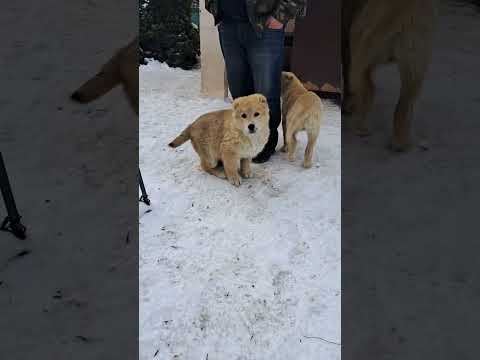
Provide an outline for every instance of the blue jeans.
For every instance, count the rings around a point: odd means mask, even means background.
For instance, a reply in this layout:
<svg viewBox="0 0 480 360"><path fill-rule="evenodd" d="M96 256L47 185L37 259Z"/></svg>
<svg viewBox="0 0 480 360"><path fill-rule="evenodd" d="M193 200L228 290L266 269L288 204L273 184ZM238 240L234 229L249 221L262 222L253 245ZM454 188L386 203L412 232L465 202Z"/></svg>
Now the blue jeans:
<svg viewBox="0 0 480 360"><path fill-rule="evenodd" d="M233 98L250 95L254 93L260 93L266 96L270 110L270 138L263 151L274 152L278 139L278 127L281 121L281 109L280 105L281 87L281 74L283 67L284 45L284 29L276 30L266 29L259 38L250 22L221 22L218 27L221 47L225 61L229 88Z"/></svg>

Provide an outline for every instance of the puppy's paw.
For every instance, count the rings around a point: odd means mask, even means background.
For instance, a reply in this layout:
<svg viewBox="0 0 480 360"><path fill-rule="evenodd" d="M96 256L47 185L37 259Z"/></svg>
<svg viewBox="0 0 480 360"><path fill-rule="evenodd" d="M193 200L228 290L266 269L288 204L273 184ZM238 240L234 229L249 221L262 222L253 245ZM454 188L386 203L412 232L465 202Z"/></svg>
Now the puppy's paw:
<svg viewBox="0 0 480 360"><path fill-rule="evenodd" d="M304 168L308 169L312 167L312 161L304 160L303 165Z"/></svg>
<svg viewBox="0 0 480 360"><path fill-rule="evenodd" d="M295 160L295 155L293 154L288 154L288 159L290 162L294 162Z"/></svg>
<svg viewBox="0 0 480 360"><path fill-rule="evenodd" d="M280 151L285 153L286 151L287 153L288 149L287 145L283 145L281 149L280 150Z"/></svg>
<svg viewBox="0 0 480 360"><path fill-rule="evenodd" d="M239 187L240 186L242 181L241 180L240 176L236 175L237 176L232 176L228 178L229 182L233 185L237 187Z"/></svg>
<svg viewBox="0 0 480 360"><path fill-rule="evenodd" d="M241 170L241 175L243 178L247 178L247 179L252 177L252 172L249 168L248 170Z"/></svg>

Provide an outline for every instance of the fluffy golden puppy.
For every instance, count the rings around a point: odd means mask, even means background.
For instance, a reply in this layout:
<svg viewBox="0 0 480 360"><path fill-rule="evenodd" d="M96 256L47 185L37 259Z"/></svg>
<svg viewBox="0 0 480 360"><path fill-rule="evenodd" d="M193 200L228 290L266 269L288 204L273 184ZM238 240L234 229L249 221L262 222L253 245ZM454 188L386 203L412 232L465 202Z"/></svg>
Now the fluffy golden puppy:
<svg viewBox="0 0 480 360"><path fill-rule="evenodd" d="M282 72L282 125L284 137L284 145L281 151L288 152L289 161L294 161L296 148L297 144L296 135L299 131L305 131L308 137L308 141L305 152L303 165L306 169L312 167L313 152L319 133L323 111L323 105L321 99L314 93L306 89L298 78L292 72Z"/></svg>
<svg viewBox="0 0 480 360"><path fill-rule="evenodd" d="M241 176L245 178L251 177L251 159L261 151L267 142L269 134L269 108L266 98L258 94L238 98L234 100L232 108L208 113L201 116L191 124L176 138L168 146L175 148L190 140L200 159L202 169L211 174L221 178L227 178L231 184L237 186L241 184ZM223 164L224 172L218 167Z"/></svg>

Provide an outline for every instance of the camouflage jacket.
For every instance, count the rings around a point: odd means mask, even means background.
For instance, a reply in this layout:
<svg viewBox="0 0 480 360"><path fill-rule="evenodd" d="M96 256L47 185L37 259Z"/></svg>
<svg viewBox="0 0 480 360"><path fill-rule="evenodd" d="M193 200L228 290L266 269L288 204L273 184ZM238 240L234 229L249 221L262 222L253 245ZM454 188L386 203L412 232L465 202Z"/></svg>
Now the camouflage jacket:
<svg viewBox="0 0 480 360"><path fill-rule="evenodd" d="M257 32L261 32L265 29L265 24L269 16L272 16L284 24L285 24L291 19L305 16L306 10L307 0L245 0L247 5L247 10L250 21ZM205 0L206 9L214 16L216 26L221 21L218 9L220 0Z"/></svg>

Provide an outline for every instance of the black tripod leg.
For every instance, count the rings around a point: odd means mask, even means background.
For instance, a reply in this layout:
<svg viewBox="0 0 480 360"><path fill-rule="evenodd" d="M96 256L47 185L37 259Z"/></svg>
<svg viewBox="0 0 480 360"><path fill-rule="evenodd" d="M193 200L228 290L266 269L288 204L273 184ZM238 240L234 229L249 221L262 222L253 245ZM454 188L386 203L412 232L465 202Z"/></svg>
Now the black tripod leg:
<svg viewBox="0 0 480 360"><path fill-rule="evenodd" d="M143 180L140 169L138 171L138 178L139 184L141 191L142 195L139 200L140 201L144 202L146 205L150 205L150 201L147 194Z"/></svg>
<svg viewBox="0 0 480 360"><path fill-rule="evenodd" d="M26 228L21 224L20 219L21 218L16 207L15 201L13 195L5 166L1 152L0 153L0 187L2 195L4 200L8 215L2 223L0 227L0 230L9 231L13 233L17 238L24 239L26 236Z"/></svg>

